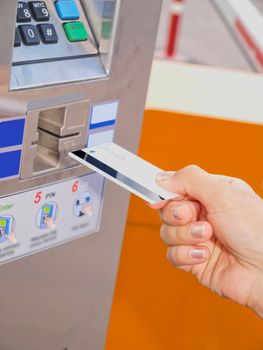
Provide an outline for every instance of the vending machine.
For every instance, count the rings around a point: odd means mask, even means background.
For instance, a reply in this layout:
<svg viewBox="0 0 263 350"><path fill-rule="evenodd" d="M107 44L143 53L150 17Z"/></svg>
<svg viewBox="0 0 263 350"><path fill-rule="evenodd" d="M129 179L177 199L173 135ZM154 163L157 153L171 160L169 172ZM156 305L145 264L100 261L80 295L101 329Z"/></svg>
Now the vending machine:
<svg viewBox="0 0 263 350"><path fill-rule="evenodd" d="M0 229L0 350L102 350L104 346L121 248L129 197L125 191L105 181L101 176L78 164L68 156L68 152L112 141L136 153L140 134L143 112L161 5L161 0L60 0L30 1L2 0L0 14Z"/></svg>

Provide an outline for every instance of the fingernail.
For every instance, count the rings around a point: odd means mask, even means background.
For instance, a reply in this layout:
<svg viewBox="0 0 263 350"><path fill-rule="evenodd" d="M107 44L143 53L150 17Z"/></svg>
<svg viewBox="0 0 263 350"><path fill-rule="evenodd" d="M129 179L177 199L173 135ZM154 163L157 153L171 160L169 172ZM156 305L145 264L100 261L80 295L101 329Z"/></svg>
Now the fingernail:
<svg viewBox="0 0 263 350"><path fill-rule="evenodd" d="M204 235L205 225L203 224L198 224L191 227L191 235L195 238L202 238Z"/></svg>
<svg viewBox="0 0 263 350"><path fill-rule="evenodd" d="M190 254L192 258L197 259L202 259L206 257L206 251L203 249L202 249L195 248L191 250Z"/></svg>
<svg viewBox="0 0 263 350"><path fill-rule="evenodd" d="M172 171L166 171L168 172L164 172L157 174L156 179L156 181L165 181L171 178L174 174L174 172Z"/></svg>
<svg viewBox="0 0 263 350"><path fill-rule="evenodd" d="M172 209L172 213L173 217L177 220L181 220L183 215L182 213L183 211L183 206L177 206Z"/></svg>

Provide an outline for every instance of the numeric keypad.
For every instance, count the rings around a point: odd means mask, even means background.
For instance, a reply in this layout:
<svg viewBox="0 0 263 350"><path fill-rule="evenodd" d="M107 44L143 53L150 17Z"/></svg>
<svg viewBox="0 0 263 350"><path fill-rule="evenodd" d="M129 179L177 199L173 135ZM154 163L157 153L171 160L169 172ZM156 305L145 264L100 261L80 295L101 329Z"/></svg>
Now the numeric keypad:
<svg viewBox="0 0 263 350"><path fill-rule="evenodd" d="M83 22L79 20L80 18L80 12L76 2L76 0L54 0L50 1L32 0L29 1L25 0L23 1L19 0L17 7L17 23L18 23L15 34L14 47L20 47L22 43L27 46L45 44L56 44L60 39L57 34L64 35L64 38L73 43L74 42L84 41L88 40L89 35ZM57 19L59 19L61 25L64 29L64 33L58 30L57 26L58 24L56 19L50 18L52 13L52 17L57 14ZM51 6L53 2L53 12L52 8L48 9L47 3Z"/></svg>

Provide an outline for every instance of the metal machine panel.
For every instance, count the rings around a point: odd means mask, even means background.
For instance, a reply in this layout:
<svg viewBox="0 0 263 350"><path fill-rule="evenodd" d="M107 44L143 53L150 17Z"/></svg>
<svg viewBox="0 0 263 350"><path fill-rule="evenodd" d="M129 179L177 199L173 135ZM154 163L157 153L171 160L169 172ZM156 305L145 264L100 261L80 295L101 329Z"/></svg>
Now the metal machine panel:
<svg viewBox="0 0 263 350"><path fill-rule="evenodd" d="M0 266L1 286L0 348L5 350L101 350L104 346L125 225L129 195L114 185L106 183L102 197L103 184L92 172L68 159L66 153L90 144L98 144L107 140L113 140L131 151L136 152L139 139L145 99L153 54L161 4L161 0L142 0L138 2L131 0L88 0L76 1L82 8L99 53L90 57L53 60L36 59L34 63L28 62L17 65L13 60L15 51L13 47L16 25L17 1L3 0L1 4L0 21L0 128L7 126L9 121L23 120L23 127L17 128L18 136L8 137L0 147L0 237L1 261L14 260ZM71 191L77 180L84 185L87 179L90 187L73 195ZM93 195L95 207L93 215L89 217L90 209L88 199L95 189L99 195ZM103 1L103 14L91 19ZM112 112L115 102L115 114L110 118L99 113ZM22 44L23 50L33 50L33 46Z"/></svg>

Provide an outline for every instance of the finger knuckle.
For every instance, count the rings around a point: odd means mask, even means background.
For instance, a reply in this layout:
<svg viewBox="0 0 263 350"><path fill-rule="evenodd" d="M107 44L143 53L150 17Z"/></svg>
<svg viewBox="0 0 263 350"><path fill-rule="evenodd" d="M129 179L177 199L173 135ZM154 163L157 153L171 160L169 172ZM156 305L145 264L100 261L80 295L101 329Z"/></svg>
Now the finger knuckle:
<svg viewBox="0 0 263 350"><path fill-rule="evenodd" d="M166 225L164 232L161 234L163 234L163 238L162 238L165 244L170 245L175 245L177 242L177 228L174 226L170 226Z"/></svg>
<svg viewBox="0 0 263 350"><path fill-rule="evenodd" d="M170 246L167 250L166 255L168 261L172 264L173 262L172 249Z"/></svg>
<svg viewBox="0 0 263 350"><path fill-rule="evenodd" d="M179 247L173 246L174 247L170 247L169 250L168 257L169 255L169 261L174 265L178 265L180 262L180 251Z"/></svg>
<svg viewBox="0 0 263 350"><path fill-rule="evenodd" d="M180 230L178 230L178 240L180 243L178 244L188 244L192 242L192 238L190 234L190 230L189 228L191 224L188 224L181 227L180 226Z"/></svg>
<svg viewBox="0 0 263 350"><path fill-rule="evenodd" d="M164 223L169 224L173 223L174 222L173 211L173 203L169 203L161 212L161 219Z"/></svg>
<svg viewBox="0 0 263 350"><path fill-rule="evenodd" d="M161 237L162 241L165 241L166 237L166 231L167 229L165 224L163 224L160 229L160 239Z"/></svg>
<svg viewBox="0 0 263 350"><path fill-rule="evenodd" d="M183 169L185 172L191 175L192 174L194 174L202 171L202 169L198 166L194 164L190 164L192 165L189 165Z"/></svg>
<svg viewBox="0 0 263 350"><path fill-rule="evenodd" d="M173 266L177 266L178 265L177 256L177 249L174 247L169 247L167 251L167 258L171 265L172 264Z"/></svg>

